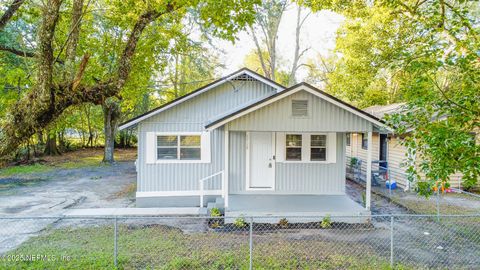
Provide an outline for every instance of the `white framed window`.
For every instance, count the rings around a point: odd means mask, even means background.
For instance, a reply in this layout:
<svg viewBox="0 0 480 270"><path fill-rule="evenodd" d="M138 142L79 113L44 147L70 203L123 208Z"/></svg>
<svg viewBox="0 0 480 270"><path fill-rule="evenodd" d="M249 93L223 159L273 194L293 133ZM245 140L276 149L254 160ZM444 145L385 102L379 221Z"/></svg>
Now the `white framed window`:
<svg viewBox="0 0 480 270"><path fill-rule="evenodd" d="M291 133L277 132L276 152L277 162L296 163L336 163L337 141L337 133Z"/></svg>
<svg viewBox="0 0 480 270"><path fill-rule="evenodd" d="M287 134L286 137L286 151L285 160L290 161L301 161L302 159L302 135L300 134Z"/></svg>
<svg viewBox="0 0 480 270"><path fill-rule="evenodd" d="M326 161L327 159L327 135L320 135L316 134L318 135L309 135L311 136L310 145L310 160L313 161Z"/></svg>
<svg viewBox="0 0 480 270"><path fill-rule="evenodd" d="M170 160L174 159L183 160L201 160L201 135L157 135L157 160Z"/></svg>
<svg viewBox="0 0 480 270"><path fill-rule="evenodd" d="M157 163L206 163L210 162L210 132L182 132L176 133L154 132L147 132L146 137L146 164Z"/></svg>

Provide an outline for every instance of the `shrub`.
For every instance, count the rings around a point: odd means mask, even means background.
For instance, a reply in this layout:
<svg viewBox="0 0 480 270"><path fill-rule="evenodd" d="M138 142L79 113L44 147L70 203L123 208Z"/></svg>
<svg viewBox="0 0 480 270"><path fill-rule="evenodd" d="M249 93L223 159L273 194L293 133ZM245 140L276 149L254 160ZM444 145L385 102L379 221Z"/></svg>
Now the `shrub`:
<svg viewBox="0 0 480 270"><path fill-rule="evenodd" d="M353 157L350 159L350 164L352 167L356 166L359 160L357 159L359 158Z"/></svg>
<svg viewBox="0 0 480 270"><path fill-rule="evenodd" d="M283 228L287 227L288 225L288 220L285 218L283 218L279 220L278 225Z"/></svg>
<svg viewBox="0 0 480 270"><path fill-rule="evenodd" d="M233 224L238 228L244 228L248 225L247 224L244 218L243 217L239 217L237 218L236 218Z"/></svg>
<svg viewBox="0 0 480 270"><path fill-rule="evenodd" d="M331 228L332 224L330 215L326 215L322 220L320 224L321 227L325 229L330 228Z"/></svg>
<svg viewBox="0 0 480 270"><path fill-rule="evenodd" d="M213 221L210 225L210 227L214 229L217 228L221 227L220 221L218 220Z"/></svg>
<svg viewBox="0 0 480 270"><path fill-rule="evenodd" d="M214 207L216 208L212 208L210 211L210 216L213 217L219 217L221 216L221 212L218 208Z"/></svg>

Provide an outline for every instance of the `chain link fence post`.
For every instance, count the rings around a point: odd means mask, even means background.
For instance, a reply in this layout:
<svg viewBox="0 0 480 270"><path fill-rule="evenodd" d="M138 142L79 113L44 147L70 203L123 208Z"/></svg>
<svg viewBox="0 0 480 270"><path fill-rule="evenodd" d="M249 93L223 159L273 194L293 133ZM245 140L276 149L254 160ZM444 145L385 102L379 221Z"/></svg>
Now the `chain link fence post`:
<svg viewBox="0 0 480 270"><path fill-rule="evenodd" d="M392 214L390 217L390 265L393 270L394 262L394 226L394 217Z"/></svg>
<svg viewBox="0 0 480 270"><path fill-rule="evenodd" d="M437 218L437 222L440 221L440 195L439 188L437 188L436 197L436 202Z"/></svg>
<svg viewBox="0 0 480 270"><path fill-rule="evenodd" d="M117 239L118 225L117 218L115 215L114 224L114 266L117 267L117 254L118 250L117 243Z"/></svg>
<svg viewBox="0 0 480 270"><path fill-rule="evenodd" d="M250 217L249 230L249 269L252 270L253 268L253 217Z"/></svg>

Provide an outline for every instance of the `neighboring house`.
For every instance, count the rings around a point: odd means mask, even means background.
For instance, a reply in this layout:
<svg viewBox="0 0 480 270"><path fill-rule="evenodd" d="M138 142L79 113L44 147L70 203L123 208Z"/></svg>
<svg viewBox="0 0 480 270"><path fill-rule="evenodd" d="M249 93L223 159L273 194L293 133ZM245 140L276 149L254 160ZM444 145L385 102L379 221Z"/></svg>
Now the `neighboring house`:
<svg viewBox="0 0 480 270"><path fill-rule="evenodd" d="M242 69L234 73L173 101L122 124L119 129L136 127L138 132L137 189L137 207L219 207L225 209L225 216L256 215L279 215L283 216L314 215L349 215L368 214L370 207L370 189L367 184L366 207L361 206L348 198L345 192L345 168L346 164L345 141L347 133L365 132L371 135L384 130L385 126L378 118L341 101L305 83L286 88L248 69Z"/></svg>
<svg viewBox="0 0 480 270"><path fill-rule="evenodd" d="M373 157L374 161L373 170L378 170L378 164L374 160L382 161L386 161L388 169L389 179L396 182L398 186L408 191L411 188L411 184L408 180L406 171L408 155L407 148L401 144L402 137L391 134L373 132ZM350 139L349 143L347 142L346 150L347 162L353 157L357 158L362 161L362 166L361 170L364 175L366 168L366 154L365 145L367 144L365 139L366 135L363 133L352 133L347 135ZM381 119L386 115L396 113L401 113L404 103L397 103L383 106L372 106L365 109L365 111ZM452 187L461 189L461 181L462 175L458 173L451 176L450 183Z"/></svg>

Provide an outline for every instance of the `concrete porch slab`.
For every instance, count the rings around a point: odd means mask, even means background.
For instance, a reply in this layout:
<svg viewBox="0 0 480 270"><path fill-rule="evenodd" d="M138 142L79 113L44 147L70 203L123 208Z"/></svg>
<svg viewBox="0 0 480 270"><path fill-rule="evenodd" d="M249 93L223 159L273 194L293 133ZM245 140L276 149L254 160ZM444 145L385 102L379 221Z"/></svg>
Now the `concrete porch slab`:
<svg viewBox="0 0 480 270"><path fill-rule="evenodd" d="M332 221L354 223L362 223L367 221L371 213L345 195L230 195L229 200L229 206L225 212L225 223L233 222L236 217L254 217L254 222L265 223L276 223L282 218L286 218L291 222L313 222L319 221L324 217L328 215L331 217Z"/></svg>
<svg viewBox="0 0 480 270"><path fill-rule="evenodd" d="M199 215L200 207L166 207L164 208L101 208L79 209L71 209L64 213L64 216L75 217L90 217L97 216L101 217L110 216L166 216L173 215L171 216L182 215Z"/></svg>

